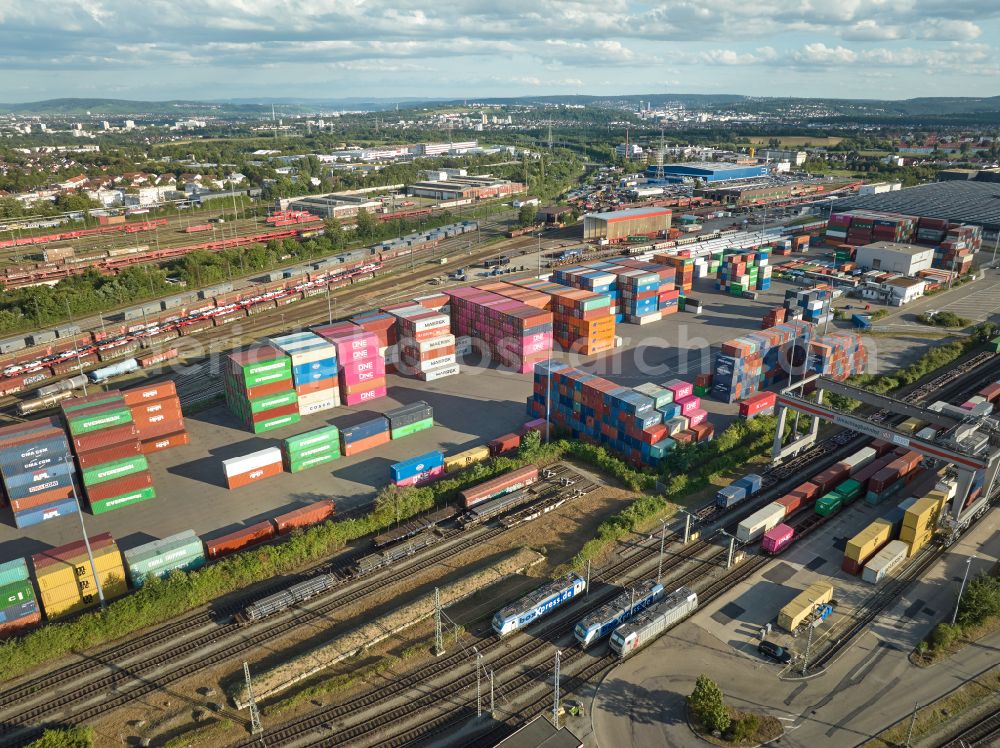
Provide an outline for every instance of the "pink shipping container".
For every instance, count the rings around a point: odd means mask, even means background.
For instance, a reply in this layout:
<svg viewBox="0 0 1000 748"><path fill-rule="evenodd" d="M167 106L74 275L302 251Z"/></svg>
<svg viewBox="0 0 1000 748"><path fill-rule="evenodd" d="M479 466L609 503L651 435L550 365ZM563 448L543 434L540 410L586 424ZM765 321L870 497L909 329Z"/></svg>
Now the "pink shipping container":
<svg viewBox="0 0 1000 748"><path fill-rule="evenodd" d="M701 408L698 408L686 414L689 419L689 428L700 425L706 421L708 416L707 411Z"/></svg>
<svg viewBox="0 0 1000 748"><path fill-rule="evenodd" d="M353 406L369 402L387 395L387 388L383 386L376 389L348 395L342 397L342 404L346 406Z"/></svg>
<svg viewBox="0 0 1000 748"><path fill-rule="evenodd" d="M341 377L343 384L352 385L374 380L384 378L386 372L384 359L380 357L373 359L345 365L341 373Z"/></svg>
<svg viewBox="0 0 1000 748"><path fill-rule="evenodd" d="M693 384L679 380L673 380L664 384L663 387L671 392L674 396L673 401L676 402L684 398L690 397L693 393Z"/></svg>
<svg viewBox="0 0 1000 748"><path fill-rule="evenodd" d="M393 484L399 487L416 486L424 485L436 479L445 474L445 468L442 464L434 467L410 477L397 482Z"/></svg>
<svg viewBox="0 0 1000 748"><path fill-rule="evenodd" d="M682 415L689 416L694 411L699 409L701 402L700 397L694 396L686 396L679 399L675 398L674 402L682 407Z"/></svg>
<svg viewBox="0 0 1000 748"><path fill-rule="evenodd" d="M764 552L772 555L778 553L791 542L794 534L793 528L788 525L782 523L767 531L764 535L762 540L761 547Z"/></svg>

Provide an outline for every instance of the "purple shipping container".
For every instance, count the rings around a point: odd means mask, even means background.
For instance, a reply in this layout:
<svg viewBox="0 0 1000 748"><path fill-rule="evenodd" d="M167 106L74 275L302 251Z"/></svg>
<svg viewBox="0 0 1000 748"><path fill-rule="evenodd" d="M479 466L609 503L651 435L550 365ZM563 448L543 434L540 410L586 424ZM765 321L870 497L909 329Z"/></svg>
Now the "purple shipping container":
<svg viewBox="0 0 1000 748"><path fill-rule="evenodd" d="M791 542L794 534L793 528L788 525L782 523L777 525L765 533L762 540L761 547L764 552L773 555L778 553Z"/></svg>

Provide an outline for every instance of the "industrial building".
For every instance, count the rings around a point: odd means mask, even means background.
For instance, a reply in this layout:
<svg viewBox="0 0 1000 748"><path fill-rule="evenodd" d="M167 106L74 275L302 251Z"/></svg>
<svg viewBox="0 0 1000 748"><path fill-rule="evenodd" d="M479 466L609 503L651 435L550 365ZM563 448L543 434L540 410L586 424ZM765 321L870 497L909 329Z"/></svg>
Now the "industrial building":
<svg viewBox="0 0 1000 748"><path fill-rule="evenodd" d="M657 177L658 173L662 170L663 178L670 182L699 179L706 183L722 182L765 177L769 174L769 167L764 164L739 164L720 162L694 162L657 165L647 167L647 176L652 179Z"/></svg>
<svg viewBox="0 0 1000 748"><path fill-rule="evenodd" d="M667 232L670 228L672 211L666 208L651 207L647 208L635 208L617 211L588 214L584 218L584 240L598 240L605 239L611 242L623 241L630 236L658 234Z"/></svg>
<svg viewBox="0 0 1000 748"><path fill-rule="evenodd" d="M443 201L467 199L473 200L500 197L521 193L526 189L523 184L486 176L469 176L467 177L450 177L445 181L427 181L415 183L407 187L407 193L412 196L422 197Z"/></svg>
<svg viewBox="0 0 1000 748"><path fill-rule="evenodd" d="M536 221L548 224L557 224L562 223L569 218L573 211L573 207L563 206L545 206L539 208L536 214Z"/></svg>
<svg viewBox="0 0 1000 748"><path fill-rule="evenodd" d="M1000 192L996 184L983 180L980 173L974 180L958 180L938 182L880 194L844 198L837 201L836 207L838 212L858 209L897 213L911 216L943 219L955 223L973 224L983 228L983 239L994 240L1000 233Z"/></svg>
<svg viewBox="0 0 1000 748"><path fill-rule="evenodd" d="M920 271L930 269L932 264L934 253L933 248L908 244L881 241L858 247L856 255L856 262L858 266L867 270L874 270L898 273L909 276L913 276Z"/></svg>
<svg viewBox="0 0 1000 748"><path fill-rule="evenodd" d="M900 190L902 186L900 182L879 182L861 185L858 190L858 195L868 195L881 194Z"/></svg>
<svg viewBox="0 0 1000 748"><path fill-rule="evenodd" d="M795 184L750 183L750 184L708 188L697 191L697 195L716 201L725 206L736 207L776 201L792 197Z"/></svg>
<svg viewBox="0 0 1000 748"><path fill-rule="evenodd" d="M808 156L806 151L776 149L761 149L756 152L757 158L765 161L774 162L787 161L794 166L802 166L805 162Z"/></svg>
<svg viewBox="0 0 1000 748"><path fill-rule="evenodd" d="M312 196L303 196L289 202L286 209L294 211L306 211L323 218L350 218L356 216L359 210L364 209L371 213L381 209L383 202L367 195L352 195L331 193L331 194Z"/></svg>

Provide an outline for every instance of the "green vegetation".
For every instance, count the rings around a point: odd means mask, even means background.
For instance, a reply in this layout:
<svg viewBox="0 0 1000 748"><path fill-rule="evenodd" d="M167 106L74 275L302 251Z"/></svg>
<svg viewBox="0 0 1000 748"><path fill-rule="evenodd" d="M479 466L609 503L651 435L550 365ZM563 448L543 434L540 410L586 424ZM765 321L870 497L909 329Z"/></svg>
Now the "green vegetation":
<svg viewBox="0 0 1000 748"><path fill-rule="evenodd" d="M695 717L709 730L723 733L729 728L732 721L725 703L723 693L720 687L703 673L697 679L695 689L688 698L688 704Z"/></svg>
<svg viewBox="0 0 1000 748"><path fill-rule="evenodd" d="M164 748L185 748L189 746L210 745L217 742L213 738L221 738L224 734L231 733L235 726L231 719L225 718L220 720L214 720L208 724L204 724L173 736L163 744Z"/></svg>
<svg viewBox="0 0 1000 748"><path fill-rule="evenodd" d="M941 311L932 315L925 312L917 317L917 321L922 324L930 326L949 328L963 328L972 324L972 320L960 316L950 311Z"/></svg>
<svg viewBox="0 0 1000 748"><path fill-rule="evenodd" d="M949 655L961 647L996 629L1000 624L1000 567L996 567L990 572L983 572L970 580L963 593L956 618L956 623L944 622L937 624L926 640L918 645L916 653L925 664L931 663L942 657Z"/></svg>
<svg viewBox="0 0 1000 748"><path fill-rule="evenodd" d="M870 315L872 321L877 321L886 317L889 316L890 312L888 309L882 308L877 310Z"/></svg>
<svg viewBox="0 0 1000 748"><path fill-rule="evenodd" d="M46 729L41 737L29 744L27 748L90 748L94 745L92 727L71 727L62 729Z"/></svg>
<svg viewBox="0 0 1000 748"><path fill-rule="evenodd" d="M535 222L535 218L537 211L534 205L526 204L520 207L518 214L518 225L521 227L525 227L531 225Z"/></svg>
<svg viewBox="0 0 1000 748"><path fill-rule="evenodd" d="M887 394L901 388L915 383L930 373L953 362L977 346L987 341L996 335L997 327L992 323L988 322L976 327L974 333L961 340L932 347L918 359L903 369L891 375L879 374L862 374L848 378L848 383L879 394ZM834 394L827 394L830 404L841 410L852 411L861 405L859 401Z"/></svg>

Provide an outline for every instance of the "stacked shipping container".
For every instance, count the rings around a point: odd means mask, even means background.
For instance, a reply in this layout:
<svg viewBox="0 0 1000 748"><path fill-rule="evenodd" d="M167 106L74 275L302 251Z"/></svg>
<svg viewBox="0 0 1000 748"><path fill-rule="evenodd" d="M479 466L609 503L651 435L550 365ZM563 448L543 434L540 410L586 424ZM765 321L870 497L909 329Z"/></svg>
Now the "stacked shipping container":
<svg viewBox="0 0 1000 748"><path fill-rule="evenodd" d="M459 368L456 360L455 335L451 333L449 316L416 303L386 307L386 311L395 317L398 340L398 359L397 370L425 381L431 381L459 374Z"/></svg>
<svg viewBox="0 0 1000 748"><path fill-rule="evenodd" d="M24 558L19 558L0 564L0 639L17 634L39 623L41 619L41 613L29 575L28 567Z"/></svg>
<svg viewBox="0 0 1000 748"><path fill-rule="evenodd" d="M222 468L227 488L232 489L244 486L277 475L283 471L283 462L281 450L275 446L249 454L227 459L222 461Z"/></svg>
<svg viewBox="0 0 1000 748"><path fill-rule="evenodd" d="M342 405L351 406L370 402L387 395L385 359L378 335L364 330L355 324L347 321L316 327L313 331L332 343L336 348L339 371L341 398Z"/></svg>
<svg viewBox="0 0 1000 748"><path fill-rule="evenodd" d="M123 553L126 568L133 587L140 588L149 577L165 578L173 571L191 571L199 568L205 564L204 546L200 538L190 529L163 539L152 541L128 550Z"/></svg>
<svg viewBox="0 0 1000 748"><path fill-rule="evenodd" d="M226 401L230 409L248 429L255 433L262 433L300 422L298 399L293 380L291 359L280 350L270 345L265 345L232 354L227 358L224 375Z"/></svg>
<svg viewBox="0 0 1000 748"><path fill-rule="evenodd" d="M387 411L383 413L389 424L390 436L393 440L403 438L417 432L433 427L434 423L433 416L433 408L423 400Z"/></svg>
<svg viewBox="0 0 1000 748"><path fill-rule="evenodd" d="M716 290L725 291L734 296L740 296L744 293L770 289L772 269L769 263L770 251L763 249L755 252L731 255L725 258L725 262L719 268L715 286Z"/></svg>
<svg viewBox="0 0 1000 748"><path fill-rule="evenodd" d="M74 490L73 477L75 470L65 432L57 426L55 419L43 419L0 428L0 474L3 480L4 492L13 510L16 527L22 528L76 511L77 503Z"/></svg>
<svg viewBox="0 0 1000 748"><path fill-rule="evenodd" d="M341 457L339 430L337 426L331 425L284 439L282 446L282 457L285 470L294 473L334 461Z"/></svg>
<svg viewBox="0 0 1000 748"><path fill-rule="evenodd" d="M48 619L53 620L98 605L102 593L105 600L111 600L124 594L127 590L126 577L121 555L115 542L109 533L88 538L93 560L92 566L85 543L80 541L46 551L32 556L32 562L41 597L43 609Z"/></svg>
<svg viewBox="0 0 1000 748"><path fill-rule="evenodd" d="M806 289L790 289L785 292L784 306L789 311L789 316L815 324L823 324L832 318L831 306L833 298L832 290L826 284Z"/></svg>
<svg viewBox="0 0 1000 748"><path fill-rule="evenodd" d="M352 426L339 429L343 456L350 456L371 448L387 443L391 438L390 421L384 416L379 416Z"/></svg>
<svg viewBox="0 0 1000 748"><path fill-rule="evenodd" d="M340 405L337 352L333 345L314 333L308 332L300 332L293 334L271 338L269 343L287 355L291 362L292 381L297 399L298 413L302 416L335 408Z"/></svg>
<svg viewBox="0 0 1000 748"><path fill-rule="evenodd" d="M176 392L176 387L173 380L124 390L121 394L125 403L129 407L137 431L141 450L145 455L190 443L185 427L180 402Z"/></svg>

